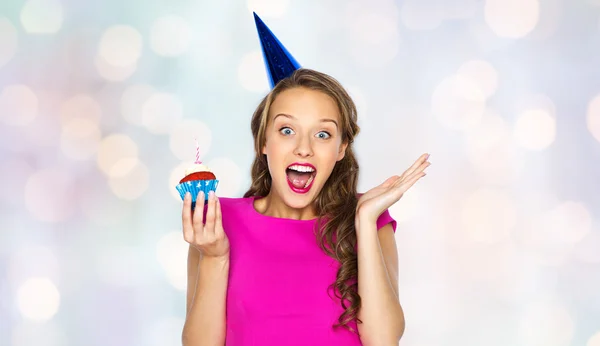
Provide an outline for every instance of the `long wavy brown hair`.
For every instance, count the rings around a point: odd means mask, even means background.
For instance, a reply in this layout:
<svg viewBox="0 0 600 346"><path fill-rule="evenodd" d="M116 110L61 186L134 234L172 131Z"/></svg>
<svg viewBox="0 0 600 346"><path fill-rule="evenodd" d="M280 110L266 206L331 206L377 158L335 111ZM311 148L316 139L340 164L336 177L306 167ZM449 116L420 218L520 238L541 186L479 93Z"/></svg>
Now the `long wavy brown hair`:
<svg viewBox="0 0 600 346"><path fill-rule="evenodd" d="M318 244L325 253L340 262L335 282L329 287L340 301L344 310L334 327L343 327L356 332L348 323L354 321L361 323L357 316L362 301L358 293L358 268L356 247L355 212L357 204L357 189L359 166L352 148L352 143L359 132L356 107L350 96L337 80L325 74L309 69L298 69L289 77L280 81L258 106L252 117L251 128L254 139L256 157L253 162L251 172L252 184L243 197L266 197L270 192L272 180L269 171L266 157L262 152L266 139L265 134L268 122L269 109L278 94L288 89L300 87L319 91L331 97L337 104L341 120L342 143L348 143L343 159L336 163L331 174L314 202L315 210L318 217L316 233Z"/></svg>

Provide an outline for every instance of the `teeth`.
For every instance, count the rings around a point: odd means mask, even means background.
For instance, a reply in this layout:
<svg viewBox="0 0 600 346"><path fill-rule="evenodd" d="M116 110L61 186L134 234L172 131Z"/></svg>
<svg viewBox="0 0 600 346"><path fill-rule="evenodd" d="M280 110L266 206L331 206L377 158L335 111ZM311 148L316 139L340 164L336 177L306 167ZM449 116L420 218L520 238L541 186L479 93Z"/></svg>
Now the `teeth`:
<svg viewBox="0 0 600 346"><path fill-rule="evenodd" d="M309 179L307 181L305 186L303 187L306 188L311 184L311 183L314 177L314 176L311 175Z"/></svg>
<svg viewBox="0 0 600 346"><path fill-rule="evenodd" d="M307 166L293 165L287 168L290 169L300 172L314 172L314 168Z"/></svg>

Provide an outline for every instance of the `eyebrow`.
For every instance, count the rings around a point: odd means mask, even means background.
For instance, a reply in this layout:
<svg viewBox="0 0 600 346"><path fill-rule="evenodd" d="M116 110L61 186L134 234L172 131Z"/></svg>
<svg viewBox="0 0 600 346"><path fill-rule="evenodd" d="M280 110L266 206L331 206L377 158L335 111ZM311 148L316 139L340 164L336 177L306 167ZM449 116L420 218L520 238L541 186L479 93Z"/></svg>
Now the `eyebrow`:
<svg viewBox="0 0 600 346"><path fill-rule="evenodd" d="M273 119L274 122L279 116L283 116L288 118L291 119L296 120L296 117L293 116L288 114L283 113L277 114ZM323 118L319 121L322 122L331 122L335 124L335 126L339 128L337 121L333 120L335 119L325 118Z"/></svg>

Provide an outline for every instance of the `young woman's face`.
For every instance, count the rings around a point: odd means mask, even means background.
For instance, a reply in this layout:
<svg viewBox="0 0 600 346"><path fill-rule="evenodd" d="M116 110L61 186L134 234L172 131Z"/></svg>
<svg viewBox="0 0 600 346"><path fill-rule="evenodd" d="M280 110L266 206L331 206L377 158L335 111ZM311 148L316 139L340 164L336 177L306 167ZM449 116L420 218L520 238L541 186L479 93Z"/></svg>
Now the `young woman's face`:
<svg viewBox="0 0 600 346"><path fill-rule="evenodd" d="M280 93L271 105L266 133L266 143L262 152L266 155L270 173L272 178L272 192L277 193L285 204L293 208L304 208L312 202L321 190L329 177L337 161L342 159L347 145L342 143L340 115L335 101L329 96L321 92L303 88L293 88Z"/></svg>

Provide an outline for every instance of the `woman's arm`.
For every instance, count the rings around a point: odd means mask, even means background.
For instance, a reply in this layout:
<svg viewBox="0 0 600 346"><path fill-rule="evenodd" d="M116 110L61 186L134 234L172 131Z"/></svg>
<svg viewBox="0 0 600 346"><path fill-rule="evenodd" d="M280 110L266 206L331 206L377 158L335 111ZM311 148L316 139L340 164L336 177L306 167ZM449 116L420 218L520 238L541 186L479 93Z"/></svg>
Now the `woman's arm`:
<svg viewBox="0 0 600 346"><path fill-rule="evenodd" d="M399 301L397 288L398 268L397 252L393 230L393 226L389 223L378 230L377 221L380 216L402 197L404 193L420 179L426 175L424 171L430 164L428 160L430 154L423 154L416 160L414 164L401 175L390 177L380 185L361 195L357 204L355 223L357 238L358 264L358 292L361 297L362 305L357 317L364 323L358 325L359 333L363 344L367 346L380 345L398 345L400 339L404 332L405 322L403 310Z"/></svg>
<svg viewBox="0 0 600 346"><path fill-rule="evenodd" d="M398 258L392 225L388 224L378 230L375 222L368 220L357 215L356 224L358 256L358 289L362 304L357 317L364 323L358 325L358 329L362 343L366 346L392 345L396 346L404 332L405 322L403 310L399 301L397 281L398 275Z"/></svg>
<svg viewBox="0 0 600 346"><path fill-rule="evenodd" d="M187 346L223 346L225 342L226 330L226 301L229 267L229 242L222 226L222 220L220 204L213 192L209 195L206 213L206 222L203 222L204 196L201 192L197 198L196 209L192 215L190 195L185 196L182 216L184 239L189 243L187 272L188 276L186 304L186 318L182 334L182 345Z"/></svg>
<svg viewBox="0 0 600 346"><path fill-rule="evenodd" d="M224 258L206 257L201 256L198 250L190 246L188 254L188 284L186 309L187 313L182 336L183 346L202 346L207 345L222 346L225 342L225 329L226 325L225 318L226 294L228 281L229 263L228 257Z"/></svg>

